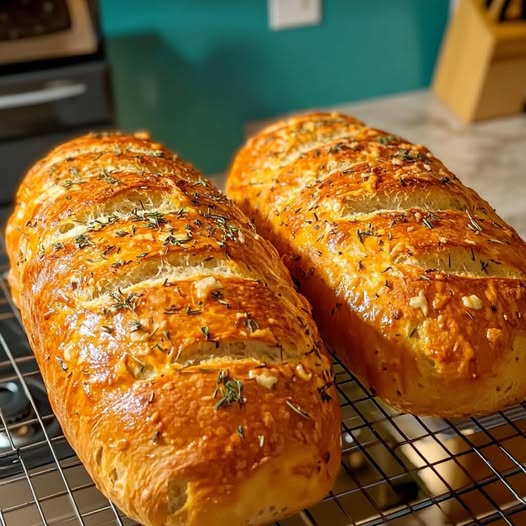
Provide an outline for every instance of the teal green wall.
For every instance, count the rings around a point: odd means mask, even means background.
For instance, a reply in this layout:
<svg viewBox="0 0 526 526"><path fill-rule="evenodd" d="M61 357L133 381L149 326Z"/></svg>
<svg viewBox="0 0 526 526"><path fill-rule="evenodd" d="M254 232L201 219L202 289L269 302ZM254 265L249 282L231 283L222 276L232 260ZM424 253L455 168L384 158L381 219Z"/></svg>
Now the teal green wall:
<svg viewBox="0 0 526 526"><path fill-rule="evenodd" d="M447 18L448 4L447 0L323 0L323 23L319 26L274 32L268 29L267 0L100 0L103 26L113 72L119 125L125 129L149 129L156 138L163 141L208 174L223 171L243 139L243 129L247 121L276 115L293 110L328 105L424 87L429 83Z"/></svg>

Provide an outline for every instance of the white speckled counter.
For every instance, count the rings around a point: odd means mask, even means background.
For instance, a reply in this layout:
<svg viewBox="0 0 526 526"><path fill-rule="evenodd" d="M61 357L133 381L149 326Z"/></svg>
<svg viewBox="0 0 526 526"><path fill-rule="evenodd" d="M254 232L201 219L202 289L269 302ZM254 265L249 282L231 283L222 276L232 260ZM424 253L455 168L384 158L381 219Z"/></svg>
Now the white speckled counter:
<svg viewBox="0 0 526 526"><path fill-rule="evenodd" d="M413 142L425 145L465 184L473 188L493 206L502 217L518 230L522 237L526 237L526 113L467 125L462 122L428 91L418 91L355 103L340 105L332 109L355 115L367 124L402 136Z"/></svg>

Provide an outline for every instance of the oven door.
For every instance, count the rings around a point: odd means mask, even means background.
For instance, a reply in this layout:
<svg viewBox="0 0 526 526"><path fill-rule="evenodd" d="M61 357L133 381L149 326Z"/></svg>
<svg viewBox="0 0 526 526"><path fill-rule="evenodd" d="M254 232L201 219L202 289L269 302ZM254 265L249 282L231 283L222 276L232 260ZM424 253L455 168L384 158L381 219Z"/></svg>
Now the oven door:
<svg viewBox="0 0 526 526"><path fill-rule="evenodd" d="M2 171L0 175L0 203L8 203L12 198L16 185L28 167L51 148L70 137L84 133L89 130L112 127L113 120L108 65L103 61L90 61L71 66L0 77L0 159L2 159Z"/></svg>

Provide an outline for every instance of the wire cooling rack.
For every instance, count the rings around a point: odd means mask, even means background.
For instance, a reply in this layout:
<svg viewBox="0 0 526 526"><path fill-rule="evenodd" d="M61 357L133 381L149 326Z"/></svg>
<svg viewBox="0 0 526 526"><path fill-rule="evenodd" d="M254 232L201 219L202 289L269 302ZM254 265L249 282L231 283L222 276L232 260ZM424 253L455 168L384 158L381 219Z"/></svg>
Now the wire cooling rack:
<svg viewBox="0 0 526 526"><path fill-rule="evenodd" d="M397 413L369 394L343 365L335 362L336 379L343 414L342 423L343 458L339 476L331 493L319 504L277 524L283 526L414 525L487 524L526 525L526 402L489 417L467 419L454 422ZM11 302L6 281L7 262L0 239L0 402L18 395L28 407L21 420L2 408L0 415L0 525L134 525L117 508L100 494L63 437L47 402L36 363L30 350L16 310Z"/></svg>

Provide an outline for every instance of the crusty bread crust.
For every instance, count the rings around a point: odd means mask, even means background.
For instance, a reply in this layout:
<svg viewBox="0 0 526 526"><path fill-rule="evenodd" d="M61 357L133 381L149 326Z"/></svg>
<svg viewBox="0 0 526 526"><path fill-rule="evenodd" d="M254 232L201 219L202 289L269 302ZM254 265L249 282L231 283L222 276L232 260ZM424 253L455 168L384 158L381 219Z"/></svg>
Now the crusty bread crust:
<svg viewBox="0 0 526 526"><path fill-rule="evenodd" d="M49 393L51 403L66 436L100 489L132 518L148 526L266 524L324 498L334 480L340 460L339 410L330 363L305 299L295 292L289 275L271 244L260 237L240 210L188 164L144 135L102 134L85 136L58 147L29 171L18 192L16 206L6 229L6 244L11 263L10 285Z"/></svg>
<svg viewBox="0 0 526 526"><path fill-rule="evenodd" d="M269 238L279 250L300 290L312 302L314 315L325 341L368 387L396 408L418 414L451 417L492 412L526 398L526 245L519 235L495 213L489 204L464 185L423 146L366 126L354 118L336 113L308 113L277 122L250 139L235 158L227 182L227 192L255 222L259 232Z"/></svg>

